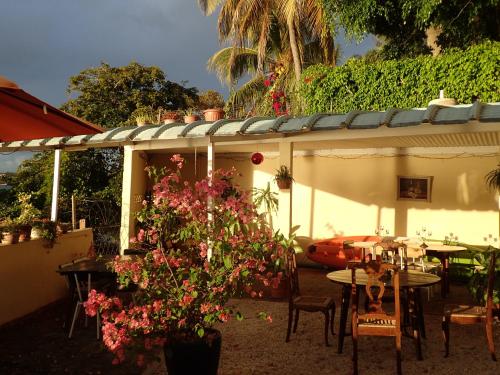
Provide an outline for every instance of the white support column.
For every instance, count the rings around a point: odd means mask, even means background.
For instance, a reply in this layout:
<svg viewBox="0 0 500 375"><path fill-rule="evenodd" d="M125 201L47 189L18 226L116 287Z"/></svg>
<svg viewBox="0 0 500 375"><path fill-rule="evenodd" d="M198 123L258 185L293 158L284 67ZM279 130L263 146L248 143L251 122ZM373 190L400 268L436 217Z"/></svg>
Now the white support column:
<svg viewBox="0 0 500 375"><path fill-rule="evenodd" d="M292 227L292 200L293 182L290 188L285 190L280 189L279 196L278 221L278 227L281 233L288 236ZM283 165L287 166L293 176L293 142L281 142L279 145L279 166Z"/></svg>
<svg viewBox="0 0 500 375"><path fill-rule="evenodd" d="M209 185L210 187L212 184L213 172L215 168L215 150L214 145L211 141L207 147L207 173ZM213 213L212 215L213 207L213 201L211 197L209 197L207 203L208 207L208 225L212 227L213 221ZM212 255L212 244L210 238L209 240L207 252L207 258L209 262Z"/></svg>
<svg viewBox="0 0 500 375"><path fill-rule="evenodd" d="M141 209L147 181L147 176L144 170L146 165L146 154L142 151L136 151L130 146L124 146L124 158L122 184L122 198L121 217L120 240L120 255L126 249L130 247L130 238L135 235L135 215L137 211Z"/></svg>
<svg viewBox="0 0 500 375"><path fill-rule="evenodd" d="M60 171L61 153L61 149L56 149L54 153L54 159L53 182L52 192L51 211L51 221L57 221L58 217L58 201L60 181Z"/></svg>

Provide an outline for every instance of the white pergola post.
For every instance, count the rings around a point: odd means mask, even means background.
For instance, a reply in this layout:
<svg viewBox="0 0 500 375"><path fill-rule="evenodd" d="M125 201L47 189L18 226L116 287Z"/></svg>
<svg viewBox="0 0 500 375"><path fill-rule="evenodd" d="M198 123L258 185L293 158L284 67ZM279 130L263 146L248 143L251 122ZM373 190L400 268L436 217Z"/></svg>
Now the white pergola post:
<svg viewBox="0 0 500 375"><path fill-rule="evenodd" d="M51 221L57 221L58 217L58 201L60 181L60 171L61 153L61 149L56 149L54 153L54 158L53 181L52 193L51 210Z"/></svg>
<svg viewBox="0 0 500 375"><path fill-rule="evenodd" d="M209 186L212 186L213 173L215 166L215 152L214 143L210 142L207 147L207 173ZM213 213L212 215L213 207L213 201L211 197L208 197L207 206L208 204L208 225L211 226L213 225ZM212 255L212 244L209 238L207 253L207 258L209 262Z"/></svg>
<svg viewBox="0 0 500 375"><path fill-rule="evenodd" d="M279 194L278 223L278 227L281 233L288 236L290 233L292 226L292 196L293 184L292 182L290 189L284 190L280 189ZM293 177L293 142L279 142L279 166L284 165L288 168Z"/></svg>
<svg viewBox="0 0 500 375"><path fill-rule="evenodd" d="M146 166L146 154L142 151L133 150L133 146L124 146L124 158L122 184L122 197L121 218L120 241L120 254L123 255L125 249L130 248L130 238L135 235L135 214L141 208L147 181L146 180L146 174L144 170Z"/></svg>

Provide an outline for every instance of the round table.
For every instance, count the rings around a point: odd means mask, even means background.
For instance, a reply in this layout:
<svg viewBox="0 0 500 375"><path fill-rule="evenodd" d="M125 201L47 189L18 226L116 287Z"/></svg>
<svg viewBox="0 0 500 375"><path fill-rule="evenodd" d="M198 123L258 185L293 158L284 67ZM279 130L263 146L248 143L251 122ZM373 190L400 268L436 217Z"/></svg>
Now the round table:
<svg viewBox="0 0 500 375"><path fill-rule="evenodd" d="M441 284L441 294L442 298L446 297L447 293L449 293L449 257L451 253L467 250L467 248L462 246L458 246L438 244L428 244L425 250L427 255L433 256L439 259L441 263L443 268Z"/></svg>
<svg viewBox="0 0 500 375"><path fill-rule="evenodd" d="M425 328L423 312L419 288L433 285L440 282L441 278L435 275L414 270L399 270L400 280L400 288L408 291L413 337L415 341L417 359L421 360L422 356L420 338L420 333L425 338ZM352 271L349 269L330 272L326 276L331 282L342 284L343 289L342 293L341 312L338 342L338 354L342 353L344 339L345 335L348 312L352 286ZM364 270L360 269L356 269L356 285L363 286L367 285L368 277ZM392 287L390 279L384 286Z"/></svg>

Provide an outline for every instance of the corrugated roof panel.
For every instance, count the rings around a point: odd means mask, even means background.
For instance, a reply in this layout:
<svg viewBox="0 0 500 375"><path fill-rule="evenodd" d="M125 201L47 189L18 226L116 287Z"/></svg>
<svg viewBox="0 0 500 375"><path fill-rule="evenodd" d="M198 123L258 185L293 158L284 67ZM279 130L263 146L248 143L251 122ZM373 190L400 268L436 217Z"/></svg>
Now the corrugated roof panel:
<svg viewBox="0 0 500 375"><path fill-rule="evenodd" d="M436 124L453 124L468 123L469 119L474 117L471 112L472 108L472 105L459 105L451 107L443 107L439 108L435 114L430 120L431 123Z"/></svg>
<svg viewBox="0 0 500 375"><path fill-rule="evenodd" d="M214 132L214 135L219 136L232 135L236 135L241 129L244 122L243 120L241 121L233 121L225 123Z"/></svg>
<svg viewBox="0 0 500 375"><path fill-rule="evenodd" d="M55 137L47 139L46 140L44 143L45 146L59 146L64 145L66 140L71 137L66 136L64 137Z"/></svg>
<svg viewBox="0 0 500 375"><path fill-rule="evenodd" d="M258 134L270 132L273 127L275 122L278 119L272 118L274 119L270 119L260 120L253 123L245 130L245 133L254 133Z"/></svg>
<svg viewBox="0 0 500 375"><path fill-rule="evenodd" d="M152 127L148 127L142 126L142 130L133 134L134 135L130 134L129 137L131 138L135 141L144 140L149 140L153 139L154 136L159 130L163 125L157 125Z"/></svg>
<svg viewBox="0 0 500 375"><path fill-rule="evenodd" d="M209 122L207 123L203 123L196 126L190 129L184 136L187 137L201 137L205 136L212 126L214 122Z"/></svg>
<svg viewBox="0 0 500 375"><path fill-rule="evenodd" d="M343 128L347 119L347 114L335 114L333 115L327 115L317 120L312 126L312 130L323 130L338 129Z"/></svg>
<svg viewBox="0 0 500 375"><path fill-rule="evenodd" d="M481 103L481 112L479 118L480 122L496 122L500 121L500 103L492 103L484 104L486 103Z"/></svg>
<svg viewBox="0 0 500 375"><path fill-rule="evenodd" d="M183 126L177 126L171 127L167 129L160 134L157 139L168 139L177 138L183 131L186 127L186 125L181 125Z"/></svg>
<svg viewBox="0 0 500 375"><path fill-rule="evenodd" d="M369 112L365 113L361 113L357 115L353 118L352 122L346 126L350 129L365 129L378 128L383 121L384 117L384 112Z"/></svg>
<svg viewBox="0 0 500 375"><path fill-rule="evenodd" d="M303 130L303 129L307 128L308 120L311 116L309 117L301 117L293 118L289 119L281 124L278 129L279 132L294 132Z"/></svg>
<svg viewBox="0 0 500 375"><path fill-rule="evenodd" d="M425 114L427 110L424 108L414 108L416 109L402 110L398 110L394 115L387 126L393 128L398 127L402 127L409 126L420 125L424 119Z"/></svg>
<svg viewBox="0 0 500 375"><path fill-rule="evenodd" d="M66 145L79 145L85 142L85 140L90 136L86 135L76 135L78 136L73 136L69 138L66 142Z"/></svg>

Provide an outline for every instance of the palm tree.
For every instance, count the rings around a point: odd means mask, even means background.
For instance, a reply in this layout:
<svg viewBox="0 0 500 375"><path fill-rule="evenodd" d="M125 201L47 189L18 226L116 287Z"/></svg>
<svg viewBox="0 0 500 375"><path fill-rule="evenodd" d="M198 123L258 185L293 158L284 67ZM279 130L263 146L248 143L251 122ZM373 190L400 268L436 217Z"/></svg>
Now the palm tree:
<svg viewBox="0 0 500 375"><path fill-rule="evenodd" d="M257 68L260 73L264 73L264 62L273 33L273 28L281 29L281 37L282 49L289 49L292 57L296 82L300 82L300 76L304 60L304 45L315 40L320 40L319 46L323 49L324 64L334 62L335 50L333 36L324 19L324 13L320 0L198 0L200 7L205 14L210 14L216 9L218 5L222 5L218 20L219 39L223 42L229 42L235 47L246 47L251 46L257 50Z"/></svg>

